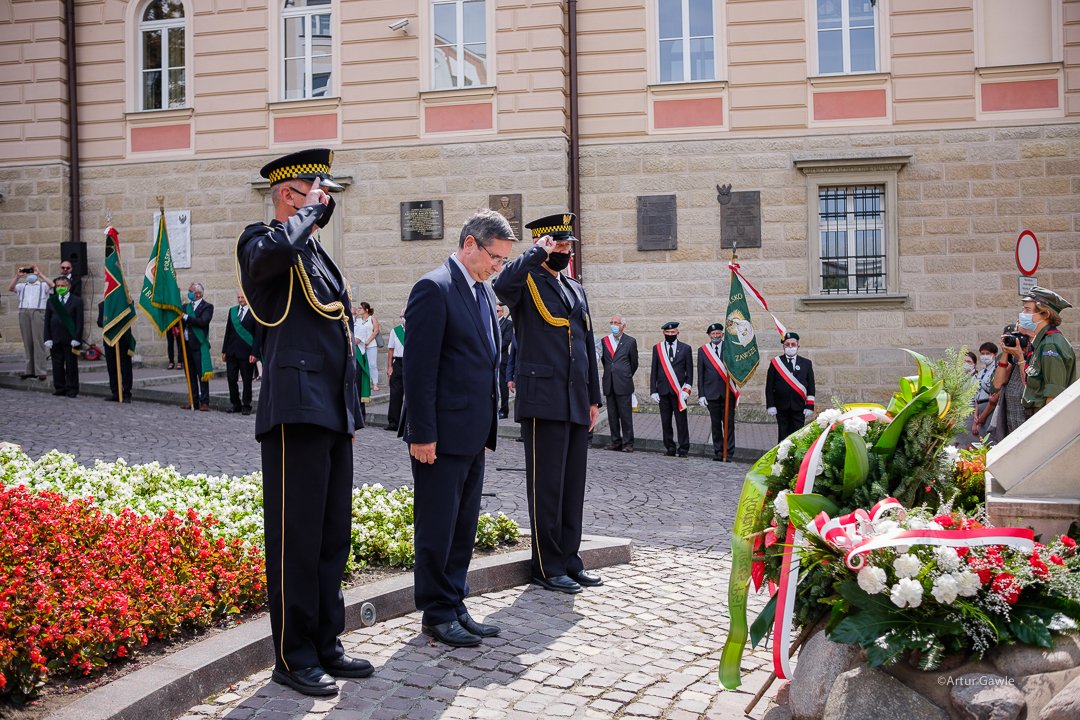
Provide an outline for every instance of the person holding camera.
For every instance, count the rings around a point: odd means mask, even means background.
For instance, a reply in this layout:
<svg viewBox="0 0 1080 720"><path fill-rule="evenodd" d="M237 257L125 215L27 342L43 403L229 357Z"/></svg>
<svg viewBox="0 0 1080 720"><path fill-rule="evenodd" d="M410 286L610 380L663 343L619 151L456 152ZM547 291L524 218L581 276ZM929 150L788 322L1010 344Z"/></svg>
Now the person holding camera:
<svg viewBox="0 0 1080 720"><path fill-rule="evenodd" d="M1021 402L1025 416L1030 417L1057 396L1076 379L1076 367L1075 356L1071 346L1058 329L1061 321L1060 312L1073 306L1054 291L1036 285L1022 298L1023 309L1018 318L1017 328L1031 337L1030 352L1024 353L1017 336L1002 335L1003 350L1024 374L1025 387ZM1008 368L1008 362L998 362L999 372Z"/></svg>
<svg viewBox="0 0 1080 720"><path fill-rule="evenodd" d="M46 380L46 359L49 353L44 346L44 317L46 305L53 285L51 280L40 272L36 264L20 267L9 286L9 292L15 292L18 298L20 333L23 341L25 358L25 368L20 377L24 379L35 377L39 380Z"/></svg>

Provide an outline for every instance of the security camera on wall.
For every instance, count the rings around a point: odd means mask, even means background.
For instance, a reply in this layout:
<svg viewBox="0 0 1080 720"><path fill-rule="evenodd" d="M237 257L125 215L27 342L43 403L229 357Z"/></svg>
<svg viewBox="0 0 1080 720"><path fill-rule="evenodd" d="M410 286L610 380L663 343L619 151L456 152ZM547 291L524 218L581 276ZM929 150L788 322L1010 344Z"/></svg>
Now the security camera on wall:
<svg viewBox="0 0 1080 720"><path fill-rule="evenodd" d="M409 19L402 19L390 24L389 27L391 30L398 31L398 30L405 31L409 23Z"/></svg>

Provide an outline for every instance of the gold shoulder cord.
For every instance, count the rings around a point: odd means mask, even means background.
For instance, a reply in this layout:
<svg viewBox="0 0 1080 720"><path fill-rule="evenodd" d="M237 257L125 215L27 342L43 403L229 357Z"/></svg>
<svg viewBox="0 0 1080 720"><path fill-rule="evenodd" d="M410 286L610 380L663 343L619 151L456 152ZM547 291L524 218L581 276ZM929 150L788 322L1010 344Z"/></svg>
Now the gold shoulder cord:
<svg viewBox="0 0 1080 720"><path fill-rule="evenodd" d="M308 303L316 313L328 319L340 321L344 328L347 341L347 346L351 351L353 343L349 319L344 310L344 305L339 299L324 305L315 295L308 276L302 262L302 258L298 256L294 269L300 278Z"/></svg>
<svg viewBox="0 0 1080 720"><path fill-rule="evenodd" d="M291 303L293 287L293 275L289 272L289 288L286 307L281 317L276 321L271 323L259 317L253 306L249 304L249 308L257 321L265 327L275 327L281 324L287 316L291 307ZM237 253L234 249L234 259L236 275L239 287L243 288L246 296L247 292L242 279ZM239 243L239 236L237 242L237 250Z"/></svg>
<svg viewBox="0 0 1080 720"><path fill-rule="evenodd" d="M530 274L526 276L526 284L535 307L546 323L556 327L565 327L567 331L568 342L568 346L572 352L572 344L571 327L569 319L565 318L556 318L549 311L541 298L535 282Z"/></svg>

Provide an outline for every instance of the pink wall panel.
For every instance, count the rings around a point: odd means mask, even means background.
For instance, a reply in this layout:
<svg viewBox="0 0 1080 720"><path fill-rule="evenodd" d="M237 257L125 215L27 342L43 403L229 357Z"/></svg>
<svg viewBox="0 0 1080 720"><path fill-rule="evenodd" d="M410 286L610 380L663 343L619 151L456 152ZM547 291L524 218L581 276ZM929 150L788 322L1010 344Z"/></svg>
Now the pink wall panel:
<svg viewBox="0 0 1080 720"><path fill-rule="evenodd" d="M814 94L814 119L819 121L828 120L839 120L861 118L879 118L886 117L886 94L884 89L874 90L844 91L838 92L820 92Z"/></svg>
<svg viewBox="0 0 1080 720"><path fill-rule="evenodd" d="M654 127L658 129L707 126L712 127L723 125L723 98L703 98L695 99L654 101L653 105Z"/></svg>
<svg viewBox="0 0 1080 720"><path fill-rule="evenodd" d="M338 134L338 117L336 113L327 114L280 117L274 119L274 142L295 142L309 140L336 139Z"/></svg>
<svg viewBox="0 0 1080 720"><path fill-rule="evenodd" d="M425 131L429 133L492 129L492 107L490 103L469 104L434 106L425 108Z"/></svg>
<svg viewBox="0 0 1080 720"><path fill-rule="evenodd" d="M1048 108L1056 108L1059 102L1058 83L1056 79L1035 80L982 84L982 111L1022 110Z"/></svg>
<svg viewBox="0 0 1080 720"><path fill-rule="evenodd" d="M146 127L136 127L131 129L131 152L144 152L170 150L185 149L190 147L191 128L189 123Z"/></svg>

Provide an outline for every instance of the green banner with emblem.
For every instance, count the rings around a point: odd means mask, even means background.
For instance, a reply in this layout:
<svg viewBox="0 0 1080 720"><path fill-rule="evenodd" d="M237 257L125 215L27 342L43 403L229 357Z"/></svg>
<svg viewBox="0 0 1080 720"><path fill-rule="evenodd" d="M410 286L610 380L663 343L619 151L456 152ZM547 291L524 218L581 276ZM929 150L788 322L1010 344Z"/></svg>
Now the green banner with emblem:
<svg viewBox="0 0 1080 720"><path fill-rule="evenodd" d="M721 356L731 378L740 386L747 382L758 366L760 357L743 285L738 276L732 271L728 305L725 320L725 333Z"/></svg>

